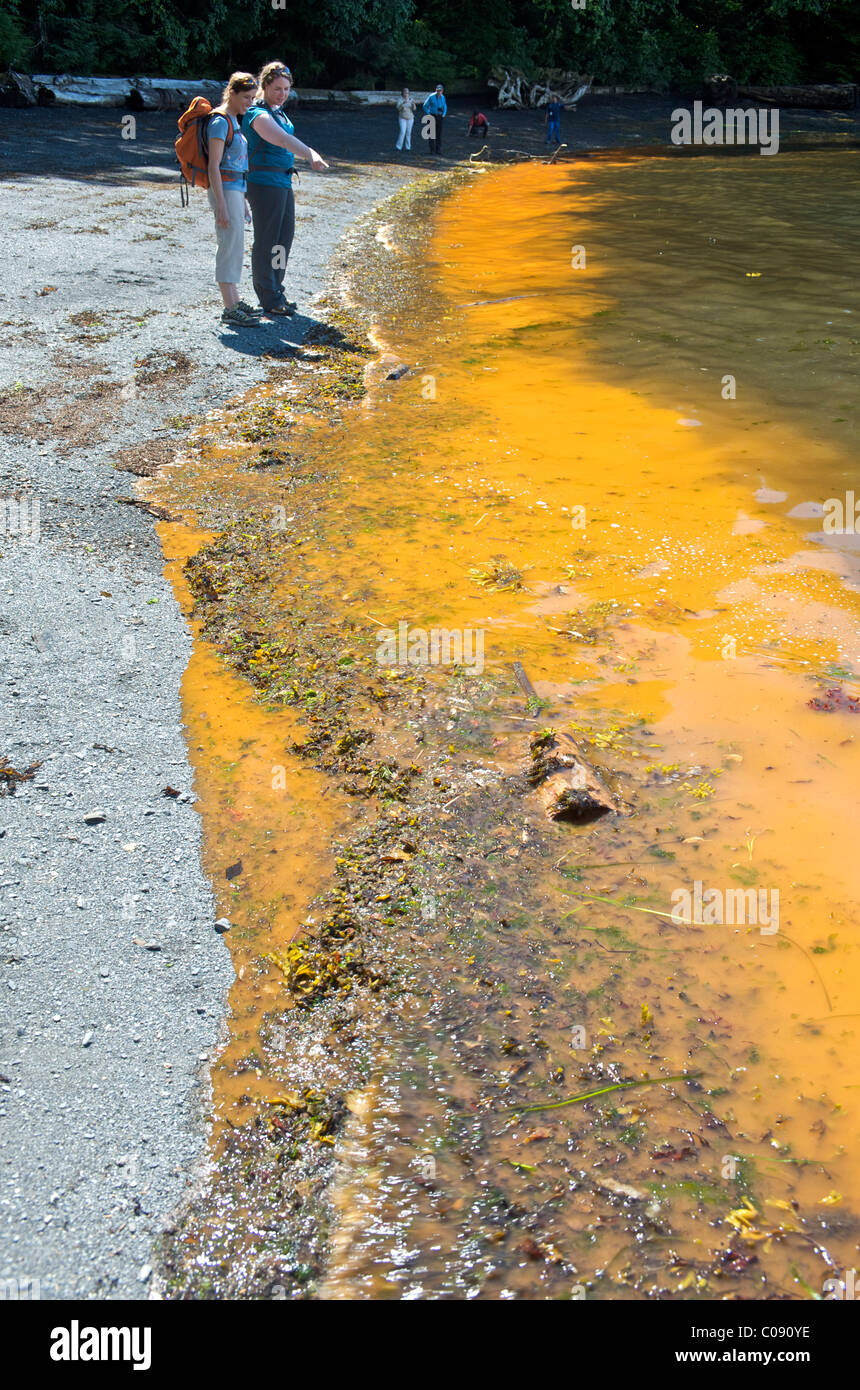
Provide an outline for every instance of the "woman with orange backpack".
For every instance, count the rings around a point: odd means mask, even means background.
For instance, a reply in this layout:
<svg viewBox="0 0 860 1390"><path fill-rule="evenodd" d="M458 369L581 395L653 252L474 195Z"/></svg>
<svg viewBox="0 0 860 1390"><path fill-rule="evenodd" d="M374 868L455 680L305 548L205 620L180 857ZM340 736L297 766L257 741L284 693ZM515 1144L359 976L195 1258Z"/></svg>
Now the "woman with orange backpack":
<svg viewBox="0 0 860 1390"><path fill-rule="evenodd" d="M217 250L215 272L224 305L222 322L238 327L257 325L260 313L241 300L239 292L244 252L244 233L247 209L246 184L248 165L248 145L239 123L251 105L256 88L256 80L250 73L236 72L230 78L224 91L221 105L212 111L206 127L206 143L208 147L208 200L215 216Z"/></svg>
<svg viewBox="0 0 860 1390"><path fill-rule="evenodd" d="M286 300L283 287L295 226L294 196L292 186L295 154L304 157L315 172L329 168L318 153L295 136L293 124L282 109L289 96L292 80L291 71L280 62L265 65L259 77L256 95L241 124L248 141L249 165L247 194L253 215L254 239L252 250L252 271L254 287L264 314L272 316L291 316L298 306Z"/></svg>

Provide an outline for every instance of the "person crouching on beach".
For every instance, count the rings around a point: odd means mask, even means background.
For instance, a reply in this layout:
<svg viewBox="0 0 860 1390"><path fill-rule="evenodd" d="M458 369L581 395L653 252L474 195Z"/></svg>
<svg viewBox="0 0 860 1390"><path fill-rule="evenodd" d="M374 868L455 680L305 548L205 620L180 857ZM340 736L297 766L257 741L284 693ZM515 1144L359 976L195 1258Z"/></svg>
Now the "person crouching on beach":
<svg viewBox="0 0 860 1390"><path fill-rule="evenodd" d="M253 218L252 272L254 288L264 313L271 316L293 315L297 305L286 300L283 287L295 226L295 208L292 182L296 154L307 160L312 170L323 171L329 167L317 152L295 136L293 124L282 109L289 96L292 79L289 68L279 62L271 62L264 67L259 75L256 94L241 123L249 146L248 198Z"/></svg>
<svg viewBox="0 0 860 1390"><path fill-rule="evenodd" d="M404 149L411 152L411 138L415 112L417 104L411 97L408 88L403 88L397 107L399 129L396 150L400 151Z"/></svg>
<svg viewBox="0 0 860 1390"><path fill-rule="evenodd" d="M238 72L232 75L223 93L221 106L215 108L207 122L209 188L208 199L215 217L217 247L215 273L223 301L222 321L238 327L256 324L258 316L240 297L239 290L243 263L246 208L246 178L248 166L248 147L239 122L250 106L256 89L256 80L251 74Z"/></svg>
<svg viewBox="0 0 860 1390"><path fill-rule="evenodd" d="M488 122L486 116L478 110L474 110L469 122L468 133L470 139L474 133L480 138L486 138L488 131Z"/></svg>

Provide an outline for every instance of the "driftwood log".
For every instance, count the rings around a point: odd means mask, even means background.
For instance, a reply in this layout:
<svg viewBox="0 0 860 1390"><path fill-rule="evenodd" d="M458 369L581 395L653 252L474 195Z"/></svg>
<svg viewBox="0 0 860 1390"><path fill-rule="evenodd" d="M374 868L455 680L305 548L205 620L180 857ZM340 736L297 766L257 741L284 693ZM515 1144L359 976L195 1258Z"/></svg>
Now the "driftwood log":
<svg viewBox="0 0 860 1390"><path fill-rule="evenodd" d="M183 110L196 95L205 95L215 104L219 103L224 84L209 80L174 79L131 76L124 78L106 78L69 75L35 74L30 80L35 89L37 102L42 105L83 105L103 107L124 107L134 110Z"/></svg>
<svg viewBox="0 0 860 1390"><path fill-rule="evenodd" d="M133 75L126 77L95 77L67 74L37 74L30 76L10 70L0 76L0 105L14 106L53 105L76 105L143 110L184 110L195 96L204 95L214 104L220 103L223 83L205 79L173 79ZM400 99L400 91L292 89L289 102L307 106L356 108L368 106L395 106ZM420 104L428 93L414 92L413 97Z"/></svg>
<svg viewBox="0 0 860 1390"><path fill-rule="evenodd" d="M586 762L576 740L570 734L546 732L533 734L530 743L530 763L526 774L535 787L549 819L584 824L590 823L608 814L619 814L625 807L604 783L595 769Z"/></svg>
<svg viewBox="0 0 860 1390"><path fill-rule="evenodd" d="M531 735L529 748L530 760L526 770L526 777L536 789L549 819L585 824L592 822L608 814L628 814L630 809L623 800L609 789L598 772L587 760L577 741L569 734L545 730ZM539 698L521 662L512 662L511 668L518 683L528 698L531 712Z"/></svg>
<svg viewBox="0 0 860 1390"><path fill-rule="evenodd" d="M0 105L10 107L28 107L37 105L37 89L31 77L10 69L0 75Z"/></svg>
<svg viewBox="0 0 860 1390"><path fill-rule="evenodd" d="M496 68L488 81L489 86L498 88L498 107L504 109L525 109L545 106L555 92L565 106L574 106L590 88L593 80L592 76L563 71L558 69L539 69L531 77L518 69L506 69Z"/></svg>
<svg viewBox="0 0 860 1390"><path fill-rule="evenodd" d="M706 79L704 86L707 97L718 104L731 104L738 100L782 107L796 107L812 109L852 109L858 103L858 86L854 84L815 84L784 86L752 86L740 84L729 75L714 75Z"/></svg>
<svg viewBox="0 0 860 1390"><path fill-rule="evenodd" d="M857 105L858 89L855 84L814 84L805 86L739 86L739 97L744 100L783 107L795 107L819 109L851 109Z"/></svg>

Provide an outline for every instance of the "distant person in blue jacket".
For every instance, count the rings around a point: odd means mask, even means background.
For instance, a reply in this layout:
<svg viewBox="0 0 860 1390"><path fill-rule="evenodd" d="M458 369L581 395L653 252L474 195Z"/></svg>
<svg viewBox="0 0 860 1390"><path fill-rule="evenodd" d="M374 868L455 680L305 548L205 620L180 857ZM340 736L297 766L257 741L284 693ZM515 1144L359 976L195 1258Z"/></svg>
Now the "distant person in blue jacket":
<svg viewBox="0 0 860 1390"><path fill-rule="evenodd" d="M423 104L423 112L432 117L429 135L430 152L439 156L442 152L442 138L444 118L447 114L447 105L442 84L437 84L435 92L426 98Z"/></svg>
<svg viewBox="0 0 860 1390"><path fill-rule="evenodd" d="M564 106L557 94L553 93L547 105L545 118L547 131L546 143L550 144L554 139L557 144L561 143L560 121Z"/></svg>

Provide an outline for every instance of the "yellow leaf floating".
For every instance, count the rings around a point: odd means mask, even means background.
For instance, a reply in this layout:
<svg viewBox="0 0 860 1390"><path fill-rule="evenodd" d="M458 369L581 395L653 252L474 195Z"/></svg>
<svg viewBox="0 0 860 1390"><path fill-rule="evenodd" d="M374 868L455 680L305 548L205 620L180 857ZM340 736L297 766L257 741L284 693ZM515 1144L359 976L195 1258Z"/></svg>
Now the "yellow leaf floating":
<svg viewBox="0 0 860 1390"><path fill-rule="evenodd" d="M728 1214L727 1220L737 1231L743 1231L749 1228L754 1220L759 1218L759 1213L748 1197L744 1197L743 1205L735 1209Z"/></svg>
<svg viewBox="0 0 860 1390"><path fill-rule="evenodd" d="M840 1194L834 1190L832 1190L828 1195L821 1199L819 1204L823 1205L834 1206L840 1203L843 1199L842 1194Z"/></svg>
<svg viewBox="0 0 860 1390"><path fill-rule="evenodd" d="M708 1286L708 1282L706 1278L694 1270L690 1270L683 1278L678 1285L678 1291L685 1291L690 1288L694 1288L698 1291L705 1290Z"/></svg>
<svg viewBox="0 0 860 1390"><path fill-rule="evenodd" d="M763 272L745 272L746 278L760 278Z"/></svg>
<svg viewBox="0 0 860 1390"><path fill-rule="evenodd" d="M784 1223L774 1230L760 1230L753 1223L760 1219L760 1214L749 1198L745 1196L743 1205L730 1212L727 1217L727 1222L737 1230L743 1239L750 1242L767 1241L797 1230L796 1226ZM788 1205L776 1200L771 1204L781 1206ZM770 1246L765 1246L765 1251L769 1250Z"/></svg>
<svg viewBox="0 0 860 1390"><path fill-rule="evenodd" d="M736 1229L744 1240L751 1241L768 1240L772 1232L764 1232L757 1229L753 1223L760 1218L760 1214L748 1197L744 1197L744 1205L728 1213L727 1222Z"/></svg>
<svg viewBox="0 0 860 1390"><path fill-rule="evenodd" d="M306 1103L298 1091L290 1091L282 1094L267 1101L268 1104L272 1106L288 1107L295 1110L302 1110L306 1108Z"/></svg>

